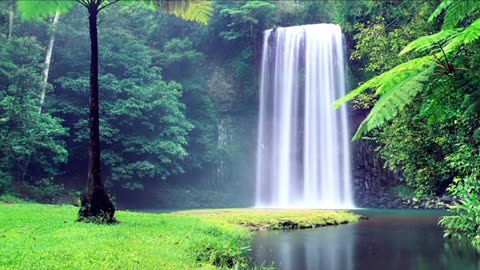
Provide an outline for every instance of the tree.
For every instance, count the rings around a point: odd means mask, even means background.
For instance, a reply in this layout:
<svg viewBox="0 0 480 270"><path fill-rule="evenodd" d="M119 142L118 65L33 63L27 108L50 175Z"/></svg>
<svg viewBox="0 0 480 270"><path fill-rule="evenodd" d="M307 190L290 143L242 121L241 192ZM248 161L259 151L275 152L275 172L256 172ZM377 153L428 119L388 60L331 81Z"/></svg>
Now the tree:
<svg viewBox="0 0 480 270"><path fill-rule="evenodd" d="M129 8L113 7L104 14L117 14L121 16L108 19L108 24L104 21L103 30L98 37L103 45L100 54L101 63L99 81L101 85L101 95L102 105L100 109L101 121L100 125L102 150L102 177L112 193L124 189L133 190L144 189L144 183L165 179L172 175L183 173L189 163L185 160L189 149L185 148L190 140L186 137L191 129L190 121L185 114L185 106L180 99L187 91L181 84L164 79L160 68L152 63L152 54L149 47L138 37L141 33L137 29L131 30L123 26L130 21L124 17L136 13L155 15L159 17L155 12ZM56 56L53 76L55 95L51 101L51 110L56 112L56 116L68 120L63 123L70 131L71 136L67 140L71 156L69 174L75 175L74 171L82 170L77 164L83 164L83 144L88 141L88 112L85 105L85 99L88 82L88 65L77 65L84 59L88 59L89 53L84 48L89 46L82 37L88 36L88 29L73 30L74 26L85 20L77 15L84 10L77 9L69 16L65 16L57 37L62 42ZM72 52L71 47L77 47L76 53Z"/></svg>
<svg viewBox="0 0 480 270"><path fill-rule="evenodd" d="M358 87L345 96L335 102L334 106L337 108L354 99L369 89L376 89L375 95L380 97L367 117L358 128L353 140L357 140L370 131L389 122L423 90L424 84L432 79L432 75L453 75L456 69L451 60L461 47L468 45L480 38L480 18L464 28L454 28L468 16L480 7L480 1L460 1L444 0L430 17L429 21L435 20L445 9L445 17L442 31L428 36L423 36L411 42L400 52L399 57L408 53L415 53L421 56L400 64L389 70L369 80Z"/></svg>
<svg viewBox="0 0 480 270"><path fill-rule="evenodd" d="M52 116L47 112L39 112L38 90L44 85L41 75L42 57L42 48L35 38L14 36L10 38L0 34L0 179L0 192L13 192L31 198L35 198L32 190L51 182L51 176L59 173L55 166L67 160L67 152L61 138L66 135L66 129L61 126L61 119ZM26 163L35 164L35 177L27 173Z"/></svg>
<svg viewBox="0 0 480 270"><path fill-rule="evenodd" d="M107 223L117 222L114 216L115 208L108 195L105 190L101 177L100 151L99 106L99 53L97 20L99 12L109 6L122 0L78 0L72 1L50 0L42 1L21 1L19 7L24 18L39 18L52 16L58 12L65 12L69 10L76 4L80 4L87 9L89 16L89 24L91 57L90 62L90 108L89 125L90 129L89 144L89 156L87 186L81 198L81 207L79 213L79 220L90 220L95 219ZM186 19L195 20L203 23L207 23L212 13L210 3L206 2L192 1L163 1L145 0L139 1L126 2L132 4L137 4L162 9L166 11L185 18Z"/></svg>

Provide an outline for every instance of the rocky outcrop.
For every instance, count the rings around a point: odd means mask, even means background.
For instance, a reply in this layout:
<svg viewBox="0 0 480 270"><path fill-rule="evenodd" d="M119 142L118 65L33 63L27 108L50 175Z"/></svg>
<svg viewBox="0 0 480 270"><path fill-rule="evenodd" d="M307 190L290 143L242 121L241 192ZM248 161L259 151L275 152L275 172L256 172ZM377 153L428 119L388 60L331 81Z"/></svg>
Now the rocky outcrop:
<svg viewBox="0 0 480 270"><path fill-rule="evenodd" d="M363 208L399 208L422 209L447 209L449 205L454 204L457 200L446 195L440 196L435 196L427 199L409 198L401 198L389 192L384 192L380 191L380 192L362 194L363 197L357 198L357 206Z"/></svg>

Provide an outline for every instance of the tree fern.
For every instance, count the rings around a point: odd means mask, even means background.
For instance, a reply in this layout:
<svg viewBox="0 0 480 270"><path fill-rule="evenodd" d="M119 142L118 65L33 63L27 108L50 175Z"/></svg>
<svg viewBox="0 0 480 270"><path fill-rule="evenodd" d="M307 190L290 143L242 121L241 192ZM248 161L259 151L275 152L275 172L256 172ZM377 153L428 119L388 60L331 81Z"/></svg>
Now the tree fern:
<svg viewBox="0 0 480 270"><path fill-rule="evenodd" d="M133 5L138 5L161 10L189 20L197 21L204 24L207 24L213 13L212 1L178 0L139 0L135 1L125 0L36 0L28 1L18 1L18 6L23 18L28 20L33 19L47 18L54 16L57 10L61 13L67 12L77 4L81 3L82 4L95 2L101 5L97 8L100 10L109 5L119 2L124 2Z"/></svg>
<svg viewBox="0 0 480 270"><path fill-rule="evenodd" d="M119 0L134 5L142 5L153 9L162 10L180 17L186 20L196 21L203 24L207 24L213 14L213 2L204 0L143 0L135 1L123 0Z"/></svg>
<svg viewBox="0 0 480 270"><path fill-rule="evenodd" d="M463 31L457 36L453 39L445 46L444 50L446 53L450 53L455 51L459 49L459 47L463 45L467 45L475 41L479 38L480 38L480 19L478 19L470 25Z"/></svg>
<svg viewBox="0 0 480 270"><path fill-rule="evenodd" d="M21 13L22 17L27 20L45 18L52 17L56 14L57 10L61 13L66 13L78 3L77 1L69 0L33 0L31 1L18 1L18 7Z"/></svg>
<svg viewBox="0 0 480 270"><path fill-rule="evenodd" d="M433 56L426 56L421 58L416 58L410 61L401 64L388 71L381 74L375 77L364 83L343 97L339 99L334 103L334 107L337 108L350 101L357 97L359 95L370 89L374 89L376 90L375 94L378 95L388 92L399 84L402 84L408 81L413 76L417 75L423 71L431 65L434 58Z"/></svg>
<svg viewBox="0 0 480 270"><path fill-rule="evenodd" d="M474 11L480 7L480 0L471 0L465 1L461 0L457 0L448 5L446 10L446 14L444 19L443 28L445 30L454 28L456 26L464 19Z"/></svg>
<svg viewBox="0 0 480 270"><path fill-rule="evenodd" d="M433 64L430 68L425 69L419 73L412 73L400 83L396 84L393 88L388 89L375 104L371 111L361 124L352 140L356 140L370 131L385 124L396 116L406 105L410 104L417 94L423 89L424 85L423 85L430 77L434 70Z"/></svg>
<svg viewBox="0 0 480 270"><path fill-rule="evenodd" d="M407 53L412 51L418 53L424 53L430 51L436 47L438 50L438 46L443 46L451 41L460 34L463 29L455 29L445 30L428 36L424 36L417 39L408 44L399 54L399 57Z"/></svg>
<svg viewBox="0 0 480 270"><path fill-rule="evenodd" d="M443 0L433 13L431 15L428 20L428 22L431 22L437 18L442 12L443 11L447 9L454 1L452 0Z"/></svg>
<svg viewBox="0 0 480 270"><path fill-rule="evenodd" d="M206 1L162 1L164 2L168 2L168 5L162 7L162 9L177 16L181 17L187 20L197 21L204 24L208 23L213 13L213 9L212 2Z"/></svg>
<svg viewBox="0 0 480 270"><path fill-rule="evenodd" d="M359 95L370 89L376 89L375 95L380 95L380 99L376 103L366 119L362 122L353 139L356 140L368 132L375 128L385 124L396 116L400 110L410 103L422 88L424 82L426 82L434 72L435 68L433 64L434 59L442 59L457 51L463 45L467 45L477 40L480 36L480 18L464 29L460 28L454 29L454 27L480 7L480 0L470 1L462 1L444 0L432 14L429 19L430 22L435 19L445 10L445 18L443 26L443 31L432 35L421 37L407 45L398 55L403 55L409 52L424 53L432 50L435 46L439 46L443 50L432 56L426 56L414 59L399 65L369 80L335 102L333 107L337 108L346 103L352 100Z"/></svg>

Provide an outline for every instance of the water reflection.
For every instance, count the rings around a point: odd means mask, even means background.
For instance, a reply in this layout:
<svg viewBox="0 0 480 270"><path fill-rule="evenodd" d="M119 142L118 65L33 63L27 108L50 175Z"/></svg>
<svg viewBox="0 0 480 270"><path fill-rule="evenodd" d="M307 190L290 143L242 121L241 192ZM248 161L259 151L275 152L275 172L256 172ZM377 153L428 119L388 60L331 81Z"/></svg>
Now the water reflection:
<svg viewBox="0 0 480 270"><path fill-rule="evenodd" d="M268 265L273 261L276 268L285 270L318 269L348 270L361 269L373 270L378 269L400 270L413 269L417 270L430 269L480 270L480 257L478 252L465 243L446 241L442 238L442 231L436 224L441 213L437 211L370 211L365 213L370 219L357 224L353 224L309 230L278 232L259 232L254 240L252 255L257 265Z"/></svg>
<svg viewBox="0 0 480 270"><path fill-rule="evenodd" d="M277 269L303 269L307 270L324 269L337 269L354 270L353 262L355 243L355 228L353 227L348 230L339 230L335 227L326 227L319 230L283 231L269 232L259 232L253 243L256 262L260 264L269 265L272 261Z"/></svg>

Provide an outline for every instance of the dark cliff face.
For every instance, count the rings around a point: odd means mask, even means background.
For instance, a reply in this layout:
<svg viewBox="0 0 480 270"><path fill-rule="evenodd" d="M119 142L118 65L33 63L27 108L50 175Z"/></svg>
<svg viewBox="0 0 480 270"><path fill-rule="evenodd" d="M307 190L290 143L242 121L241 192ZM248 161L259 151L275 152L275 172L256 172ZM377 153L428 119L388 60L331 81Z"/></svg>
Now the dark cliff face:
<svg viewBox="0 0 480 270"><path fill-rule="evenodd" d="M392 196L384 191L390 187L401 183L401 177L399 173L396 173L385 167L385 162L376 149L379 145L375 141L366 139L361 139L352 143L352 172L354 184L354 190L357 207L378 207L381 200L387 200L395 198L380 198ZM368 114L370 110L359 110L351 110L351 127L352 137L360 124Z"/></svg>

